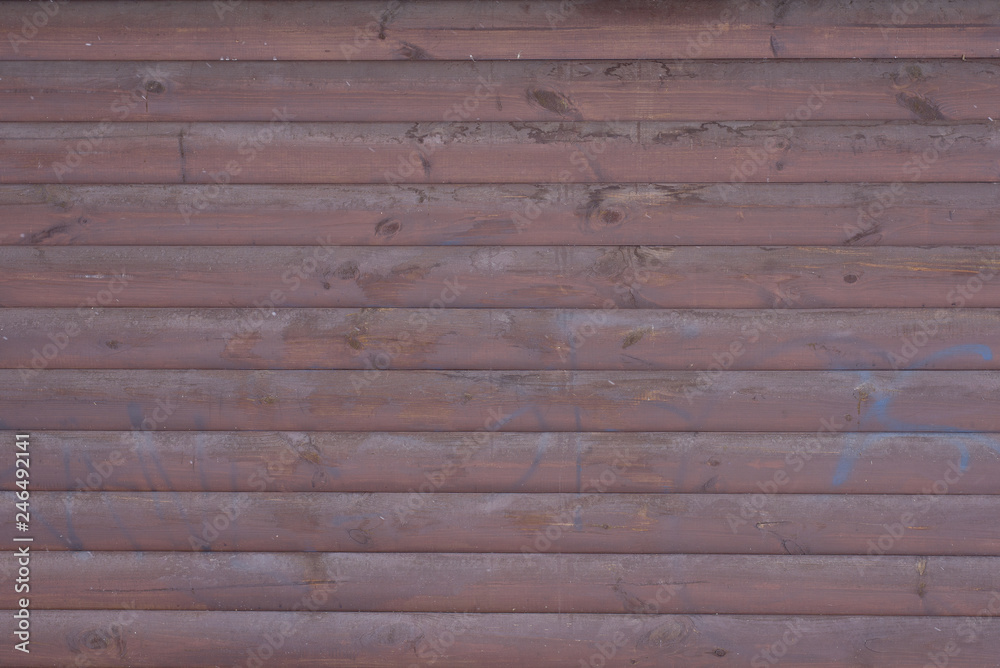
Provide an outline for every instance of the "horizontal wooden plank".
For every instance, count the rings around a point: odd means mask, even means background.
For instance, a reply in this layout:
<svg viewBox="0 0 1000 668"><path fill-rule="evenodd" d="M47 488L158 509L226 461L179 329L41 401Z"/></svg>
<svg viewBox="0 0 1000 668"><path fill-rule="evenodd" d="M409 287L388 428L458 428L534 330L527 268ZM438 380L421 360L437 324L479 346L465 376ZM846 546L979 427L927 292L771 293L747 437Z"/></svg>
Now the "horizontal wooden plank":
<svg viewBox="0 0 1000 668"><path fill-rule="evenodd" d="M461 668L543 665L561 668L601 665L627 665L641 668L677 664L698 668L777 664L829 668L847 665L883 665L889 655L893 665L920 666L934 658L952 668L981 668L995 665L1000 648L1000 621L988 610L978 617L751 616L700 615L496 614L376 613L311 612L312 598L299 602L299 612L49 611L32 611L30 654L16 653L10 642L0 649L0 656L21 666L70 665L79 660L106 667L208 668L221 665L343 666L353 668L380 668L434 665ZM12 615L2 615L0 633L10 637L17 621Z"/></svg>
<svg viewBox="0 0 1000 668"><path fill-rule="evenodd" d="M909 184L894 186L867 184L648 184L593 186L568 184L457 186L440 185L232 186L0 186L0 245L309 245L320 241L338 245L593 245L597 244L736 245L1000 245L1000 228L994 224L994 212L1000 208L1000 187L996 184Z"/></svg>
<svg viewBox="0 0 1000 668"><path fill-rule="evenodd" d="M439 309L430 317L422 309L104 309L97 311L57 308L8 308L0 310L0 334L4 335L2 367L34 370L63 368L140 369L364 369L547 370L570 368L582 370L769 370L883 370L906 369L967 370L1000 369L1000 310L973 308L940 313L933 309L735 309L731 310L573 309Z"/></svg>
<svg viewBox="0 0 1000 668"><path fill-rule="evenodd" d="M578 247L342 247L317 245L304 247L54 247L43 250L20 246L0 247L0 305L5 307L74 308L79 319L89 319L100 307L259 308L265 319L284 307L390 308L422 308L422 318L409 323L417 329L444 307L649 309L720 308L760 309L1000 307L1000 247L673 247L651 246Z"/></svg>
<svg viewBox="0 0 1000 668"><path fill-rule="evenodd" d="M105 371L47 370L35 375L19 370L3 370L5 404L0 419L8 429L190 429L423 430L599 431L811 431L829 423L849 431L997 431L1000 425L987 404L997 393L997 377L989 372L958 371L854 372L726 372L707 377L702 372L596 371L446 371Z"/></svg>
<svg viewBox="0 0 1000 668"><path fill-rule="evenodd" d="M586 613L748 614L761 615L902 615L973 616L992 603L1000 608L1000 580L995 557L928 557L856 556L459 554L251 553L36 552L31 557L33 610L120 609L140 600L144 610L291 610L302 600L316 598L318 610L357 612Z"/></svg>
<svg viewBox="0 0 1000 668"><path fill-rule="evenodd" d="M0 370L0 429L177 430L531 431L894 431L939 432L1000 431L1000 418L993 406L1000 397L1000 376L991 371L906 371L894 372L726 371L710 377L694 371L370 371L233 371L45 370L33 377L20 370Z"/></svg>
<svg viewBox="0 0 1000 668"><path fill-rule="evenodd" d="M962 475L949 477L948 494L998 494L1000 436L994 433L825 433L818 439L815 433L511 433L223 432L85 431L63 432L31 432L31 489L52 491L387 492L436 491L446 493L657 493L922 494L955 467ZM13 459L0 469L0 490L17 490ZM7 443L14 443L14 432L0 433Z"/></svg>
<svg viewBox="0 0 1000 668"><path fill-rule="evenodd" d="M695 182L838 182L1000 182L999 139L994 124L916 123L907 121L643 123L639 122L385 123L299 123L279 109L268 123L0 123L0 183L136 183L247 184L342 183L597 183L686 181Z"/></svg>
<svg viewBox="0 0 1000 668"><path fill-rule="evenodd" d="M790 554L1000 556L1000 496L950 495L827 495L761 494L755 495L481 494L418 494L241 493L33 492L31 500L33 550L152 551L404 552L609 553ZM27 535L16 531L13 512L0 521L4 549L16 548L10 537ZM0 498L13 508L14 492L2 492ZM942 470L942 485L954 478L960 473Z"/></svg>
<svg viewBox="0 0 1000 668"><path fill-rule="evenodd" d="M997 57L1000 31L994 4L986 0L967 0L958 5L919 2L902 9L880 2L776 3L753 0L712 0L695 3L661 3L545 0L528 4L507 0L484 6L473 1L399 2L244 2L141 2L124 6L115 2L58 3L48 10L11 1L0 4L0 31L11 36L0 43L0 59L125 60L449 60L601 58L612 59L651 58L684 62L691 58L710 58Z"/></svg>
<svg viewBox="0 0 1000 668"><path fill-rule="evenodd" d="M0 121L269 121L278 107L299 122L364 121L574 121L881 120L952 120L981 121L1000 117L1000 92L997 61L702 61L679 69L661 61L493 61L467 62L353 62L331 63L287 62L27 62L6 64L0 83Z"/></svg>
<svg viewBox="0 0 1000 668"><path fill-rule="evenodd" d="M278 663L294 667L315 665L383 668L406 665L433 665L476 668L542 664L562 668L601 664L607 655L629 666L662 666L666 660L697 668L724 665L775 665L779 653L790 665L818 667L880 664L888 653L898 665L919 665L933 657L955 668L995 667L1000 623L987 612L981 617L779 617L775 616L538 614L321 613L309 612L310 598L295 612L181 612L133 610L104 611L40 611L33 613L31 653L16 657L10 643L0 650L0 656L24 666L68 665L86 659L88 665L173 668L208 668L212 666ZM3 615L0 631L10 637L17 622L12 615Z"/></svg>

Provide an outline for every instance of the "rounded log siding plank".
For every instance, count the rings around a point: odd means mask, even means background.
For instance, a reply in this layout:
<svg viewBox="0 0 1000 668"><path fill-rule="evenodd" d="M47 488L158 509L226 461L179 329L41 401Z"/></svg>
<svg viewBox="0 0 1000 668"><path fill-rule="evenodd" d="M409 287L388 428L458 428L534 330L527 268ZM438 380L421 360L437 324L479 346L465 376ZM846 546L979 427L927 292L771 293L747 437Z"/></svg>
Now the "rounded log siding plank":
<svg viewBox="0 0 1000 668"><path fill-rule="evenodd" d="M29 379L35 369L321 369L554 370L570 367L580 370L696 370L708 377L724 366L728 370L979 370L1000 368L1000 309L972 308L946 313L946 321L935 320L936 309L605 309L440 309L432 319L421 309L175 309L111 308L81 317L76 308L9 308L0 310L0 332L5 337L0 367L26 369ZM58 339L67 327L76 332L56 356L46 357L50 333Z"/></svg>
<svg viewBox="0 0 1000 668"><path fill-rule="evenodd" d="M827 433L820 438L814 433L547 433L221 432L83 431L69 432L32 431L32 489L42 491L390 492L407 493L430 482L441 493L657 493L922 494L955 466L963 473L948 486L948 494L995 494L1000 476L1000 459L996 455L1000 435L993 433ZM17 490L13 465L0 470L0 490Z"/></svg>
<svg viewBox="0 0 1000 668"><path fill-rule="evenodd" d="M994 58L999 56L1000 26L991 0L967 0L960 5L921 2L902 10L876 0L789 5L742 0L714 0L689 4L675 1L662 5L596 0L546 0L529 4L508 0L484 6L470 0L410 3L374 0L359 2L261 2L246 0L240 3L144 2L124 6L116 2L65 3L36 19L36 9L14 1L0 4L0 29L11 36L0 42L0 59L67 60L398 60L635 59L659 59L680 70L693 59L850 58Z"/></svg>
<svg viewBox="0 0 1000 668"><path fill-rule="evenodd" d="M411 327L421 330L445 308L497 308L683 309L692 308L776 309L859 308L933 308L935 321L943 325L960 316L946 308L1000 308L1000 247L674 247L652 246L574 247L314 247L58 247L42 250L29 247L1 247L0 306L74 308L80 321L93 322L102 307L258 308L257 317L236 330L245 339L261 319L276 316L278 307L399 308L423 309Z"/></svg>
<svg viewBox="0 0 1000 668"><path fill-rule="evenodd" d="M356 63L252 62L185 63L175 62L38 62L6 63L0 83L0 121L98 122L103 121L270 121L278 107L298 122L501 121L603 121L854 120L981 121L1000 117L997 61L757 61L708 61L689 64L680 71L661 61L522 61L479 63L461 62Z"/></svg>
<svg viewBox="0 0 1000 668"><path fill-rule="evenodd" d="M700 494L619 495L615 494L422 494L236 493L36 492L32 494L33 550L241 552L447 552L677 554L1000 556L1000 496L930 494L914 495L762 495ZM0 521L0 534L8 546L16 533L13 515ZM941 471L941 490L962 476L957 466ZM1 492L0 500L13 504L14 492Z"/></svg>
<svg viewBox="0 0 1000 668"><path fill-rule="evenodd" d="M316 553L40 552L33 555L33 609L120 609L140 599L145 610L288 611L304 599L316 598L318 610L352 612L592 613L619 614L647 612L646 602L656 602L659 614L974 616L992 603L1000 607L1000 580L993 557L952 557L715 555L403 554ZM220 587L220 572L227 573Z"/></svg>
<svg viewBox="0 0 1000 668"><path fill-rule="evenodd" d="M1000 378L994 371L727 371L708 379L693 371L375 371L257 371L63 370L45 370L32 379L24 370L0 370L0 427L5 429L168 430L446 431L640 431L885 432L1000 432L1000 417L994 409L1000 397Z"/></svg>
<svg viewBox="0 0 1000 668"><path fill-rule="evenodd" d="M425 185L412 189L404 185L276 186L233 185L215 190L210 186L62 186L0 186L0 245L302 245L317 244L394 246L433 245L738 245L767 244L857 246L1000 245L1000 230L994 223L994 211L1000 208L1000 184L908 183L897 188L876 184L617 184L587 185L546 183L534 185Z"/></svg>
<svg viewBox="0 0 1000 668"><path fill-rule="evenodd" d="M261 647L271 660L294 668L321 665L356 668L387 668L429 661L452 668L471 668L539 665L573 668L614 649L615 657L639 667L659 667L668 662L696 668L746 664L755 659L765 666L775 644L789 665L823 668L853 664L878 665L889 655L898 665L918 665L949 647L951 668L994 666L1000 646L997 618L941 617L788 616L533 614L319 613L308 611L312 598L300 602L300 612L38 611L34 624L38 649L18 660L21 667L67 664L81 658L110 667L202 668L239 664L261 656ZM6 614L0 622L0 632L10 636L16 620ZM6 646L4 657L15 651Z"/></svg>
<svg viewBox="0 0 1000 668"><path fill-rule="evenodd" d="M382 183L589 183L682 181L732 183L865 182L1000 182L1000 140L993 123L959 124L944 121L764 122L643 123L639 122L381 123L301 123L279 108L268 123L0 123L0 184L205 184L224 189L225 184Z"/></svg>

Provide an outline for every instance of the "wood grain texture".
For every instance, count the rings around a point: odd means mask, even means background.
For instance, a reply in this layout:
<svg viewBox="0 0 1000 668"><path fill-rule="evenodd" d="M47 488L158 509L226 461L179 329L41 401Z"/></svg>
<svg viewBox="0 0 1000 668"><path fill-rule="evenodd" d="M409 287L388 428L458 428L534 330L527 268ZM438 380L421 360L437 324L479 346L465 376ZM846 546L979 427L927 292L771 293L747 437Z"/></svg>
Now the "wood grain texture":
<svg viewBox="0 0 1000 668"><path fill-rule="evenodd" d="M114 2L58 3L49 17L33 18L39 9L15 2L0 4L0 30L16 37L0 41L0 59L71 60L488 60L597 58L602 59L664 59L682 64L693 58L997 58L1000 30L994 4L988 0L967 0L961 4L917 3L905 11L877 1L788 4L750 0L713 0L695 3L606 2L595 0L521 2L505 0L486 6L472 1L400 2L263 2L246 0L240 3L142 2L124 6Z"/></svg>
<svg viewBox="0 0 1000 668"><path fill-rule="evenodd" d="M760 494L756 503L753 495L682 494L630 495L606 494L411 494L241 493L36 492L32 494L33 550L147 551L406 552L602 553L625 554L695 553L699 554L824 555L1000 556L1000 496L948 495L822 495ZM14 519L12 514L0 521L3 543L13 549ZM13 505L14 492L2 492L0 499ZM952 470L942 473L942 482L960 475Z"/></svg>
<svg viewBox="0 0 1000 668"><path fill-rule="evenodd" d="M829 668L845 665L882 665L888 655L898 665L920 665L950 649L949 666L963 668L995 666L1000 644L996 617L941 617L787 616L535 614L321 613L308 611L312 598L300 603L300 612L182 612L133 610L89 611L38 611L33 628L38 647L24 657L16 657L20 666L50 666L82 659L107 667L208 668L220 665L240 665L266 655L270 661L297 668L316 665L373 668L428 664L464 668L543 664L560 668L574 668L602 658L601 648L631 666L656 667L668 662L698 668L747 665L751 659L768 666L774 645L790 665ZM0 632L10 636L15 619L5 614L0 622ZM7 644L0 651L6 660L14 651Z"/></svg>
<svg viewBox="0 0 1000 668"><path fill-rule="evenodd" d="M755 309L1000 307L1000 247L879 248L875 247L696 247L627 246L601 247L344 247L317 245L306 247L55 247L43 250L29 247L0 247L0 305L5 307L74 308L80 320L90 319L101 307L258 308L265 317L287 307L387 308L396 307L423 309L420 318L409 323L417 329L443 308L540 308L640 309L731 308Z"/></svg>
<svg viewBox="0 0 1000 668"><path fill-rule="evenodd" d="M0 370L0 427L5 429L166 430L446 431L794 431L816 433L835 431L979 432L1000 430L1000 417L994 409L1000 397L1000 377L993 371L910 371L892 372L726 371L709 378L692 371L376 371L253 371L45 370L33 378L18 370Z"/></svg>
<svg viewBox="0 0 1000 668"><path fill-rule="evenodd" d="M957 308L943 313L935 309L611 309L438 309L431 318L422 309L163 309L111 308L94 311L59 308L9 308L0 310L0 332L4 337L2 367L25 369L352 369L553 370L569 367L581 370L785 370L971 370L1000 368L1000 309Z"/></svg>
<svg viewBox="0 0 1000 668"><path fill-rule="evenodd" d="M34 610L121 609L140 599L147 610L277 611L290 610L302 600L318 599L317 610L349 612L556 613L629 613L779 615L864 615L973 616L991 604L1000 608L1000 580L993 557L951 557L715 555L647 555L471 554L247 553L39 552L32 558ZM227 574L221 587L219 572Z"/></svg>
<svg viewBox="0 0 1000 668"><path fill-rule="evenodd" d="M259 186L248 185L114 186L0 186L0 245L310 245L320 240L339 245L606 245L629 244L708 245L849 245L853 246L1000 245L1000 228L993 222L1000 205L1000 184L907 183L894 186L870 184L658 184L419 185Z"/></svg>
<svg viewBox="0 0 1000 668"><path fill-rule="evenodd" d="M299 123L279 109L268 123L191 124L114 122L100 123L0 123L0 183L155 184L225 184L380 183L471 183L748 182L761 183L836 182L997 182L1000 178L1000 137L993 122L970 124L896 121L814 122L715 122L693 123L642 122L378 123Z"/></svg>
<svg viewBox="0 0 1000 668"><path fill-rule="evenodd" d="M32 489L41 491L258 492L378 492L407 493L417 490L451 493L643 493L922 494L950 470L959 469L961 476L949 475L948 494L997 494L1000 476L999 437L994 433L822 433L653 433L493 433L271 432L213 432L95 431L51 432L32 432ZM0 490L16 491L14 464L0 469Z"/></svg>
<svg viewBox="0 0 1000 668"><path fill-rule="evenodd" d="M0 121L270 121L276 108L283 108L298 122L364 121L368 122L431 121L607 121L856 120L981 121L1000 117L999 61L703 61L680 68L663 61L474 61L460 62L353 62L331 63L285 62L26 62L5 64L0 86Z"/></svg>
<svg viewBox="0 0 1000 668"><path fill-rule="evenodd" d="M30 608L31 654L0 645L0 666L306 667L737 666L1000 668L1000 360L1000 132L1000 20L996 0L490 0L130 0L0 2L0 444L18 444L0 464L0 504L25 514L0 513L0 579L30 578L30 602L0 597L0 636L17 639L15 609ZM22 490L30 451L30 509Z"/></svg>

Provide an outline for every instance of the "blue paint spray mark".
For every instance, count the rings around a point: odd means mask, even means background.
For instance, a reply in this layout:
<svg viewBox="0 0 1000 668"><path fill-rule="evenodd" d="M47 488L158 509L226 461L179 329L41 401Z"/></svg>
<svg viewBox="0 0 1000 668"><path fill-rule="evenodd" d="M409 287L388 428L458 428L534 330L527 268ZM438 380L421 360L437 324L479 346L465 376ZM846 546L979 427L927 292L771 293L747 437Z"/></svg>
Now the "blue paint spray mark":
<svg viewBox="0 0 1000 668"><path fill-rule="evenodd" d="M967 354L976 355L980 356L985 361L991 361L993 358L993 353L989 346L981 344L966 344L964 345L956 345L929 355L918 363L911 364L907 369L917 369L922 368L932 363L949 357Z"/></svg>
<svg viewBox="0 0 1000 668"><path fill-rule="evenodd" d="M525 406L506 416L501 419L497 420L497 424L496 428L488 431L499 431L510 422L530 411L538 412L536 407L531 406Z"/></svg>
<svg viewBox="0 0 1000 668"><path fill-rule="evenodd" d="M528 469L511 487L507 492L513 492L521 489L526 482L536 473L541 463L550 444L551 433L542 433L538 439L538 447L534 458Z"/></svg>
<svg viewBox="0 0 1000 668"><path fill-rule="evenodd" d="M1000 453L1000 443L982 434L947 425L913 423L890 417L889 410L893 397L887 395L874 402L869 410L868 415L894 432L909 432L914 431L947 433L960 454L960 470L964 473L968 468L972 457L965 441L977 442L995 451ZM857 460L873 444L883 438L895 435L888 433L866 435L859 447L846 449L842 454L835 471L832 482L835 487L845 483L849 477ZM924 366L945 358L957 355L972 354L980 356L984 361L991 361L993 357L991 347L980 344L966 344L953 346L928 356L921 361L920 365ZM871 378L871 372L863 371L859 373L863 384Z"/></svg>
<svg viewBox="0 0 1000 668"><path fill-rule="evenodd" d="M140 430L145 416L142 408L137 402L129 402L127 405L127 411L131 427L135 430Z"/></svg>
<svg viewBox="0 0 1000 668"><path fill-rule="evenodd" d="M908 422L891 417L888 410L892 400L890 397L883 397L874 403L870 411L874 418L892 430L903 432L915 431L930 432L939 432L951 434L959 434L968 433L967 431L950 425L928 424L923 424ZM970 455L964 444L959 441L955 442L960 452L960 468L964 472L968 466Z"/></svg>

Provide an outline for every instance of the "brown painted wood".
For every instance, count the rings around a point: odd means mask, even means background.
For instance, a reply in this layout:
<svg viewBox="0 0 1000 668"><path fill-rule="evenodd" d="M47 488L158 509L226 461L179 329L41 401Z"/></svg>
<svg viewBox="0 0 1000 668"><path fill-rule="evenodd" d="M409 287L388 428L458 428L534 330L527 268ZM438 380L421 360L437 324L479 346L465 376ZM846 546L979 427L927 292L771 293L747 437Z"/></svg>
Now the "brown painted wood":
<svg viewBox="0 0 1000 668"><path fill-rule="evenodd" d="M273 316L281 307L420 308L424 313L410 324L417 329L444 307L501 308L600 308L605 310L644 308L901 308L1000 307L1000 247L877 248L873 247L678 247L641 246L585 247L314 247L56 247L43 250L29 247L0 247L0 306L74 308L80 321L90 320L101 307L256 307Z"/></svg>
<svg viewBox="0 0 1000 668"><path fill-rule="evenodd" d="M922 494L956 466L963 474L948 485L948 494L997 494L1000 465L996 453L1000 439L996 433L825 433L818 439L815 433L543 433L223 432L54 432L38 431L31 433L32 489L42 491L390 492L407 493L416 490L462 493L655 493ZM0 470L0 490L17 490L12 463ZM10 443L14 432L3 433Z"/></svg>
<svg viewBox="0 0 1000 668"><path fill-rule="evenodd" d="M874 0L852 3L847 0L817 4L759 2L755 0L714 0L688 4L675 1L659 5L591 0L520 2L506 0L485 6L471 1L403 2L244 2L144 2L123 6L115 2L57 3L48 16L35 17L41 8L8 1L0 5L0 30L15 37L0 41L0 59L83 60L456 60L584 58L623 59L646 58L670 60L682 65L691 58L850 58L860 57L981 58L999 56L1000 30L994 4L988 0L966 0L960 4L916 3L903 9Z"/></svg>
<svg viewBox="0 0 1000 668"><path fill-rule="evenodd" d="M339 371L283 371L45 370L33 378L17 370L0 370L0 427L7 429L167 430L528 431L798 431L817 433L832 431L880 431L953 432L1000 431L1000 418L994 408L1000 397L1000 376L990 371L813 372L805 371L726 371L713 377L691 371Z"/></svg>
<svg viewBox="0 0 1000 668"><path fill-rule="evenodd" d="M606 553L623 554L687 553L710 554L804 554L954 556L1000 556L1000 496L930 495L755 495L479 494L407 494L241 493L35 492L31 497L33 550L149 551L412 552ZM13 550L14 519L12 514L0 521L3 543ZM948 468L941 477L944 490L959 473ZM0 498L13 505L14 493L2 492Z"/></svg>
<svg viewBox="0 0 1000 668"><path fill-rule="evenodd" d="M321 241L341 245L591 245L600 244L737 245L1000 245L1000 228L995 223L995 211L1000 209L1000 186L993 184L906 183L895 186L856 184L618 184L586 186L570 184L451 186L446 185L232 186L217 188L213 185L171 186L0 186L0 245L310 245Z"/></svg>
<svg viewBox="0 0 1000 668"><path fill-rule="evenodd" d="M31 603L0 599L0 666L247 666L844 666L999 667L1000 431L997 345L1000 184L1000 21L995 0L818 1L474 0L0 2L0 430L3 444L31 432L30 532L19 531L13 511L0 517L1 580L17 573L14 537L31 536ZM32 653L15 652L13 607L31 607ZM0 463L0 503L13 506L18 482L13 456Z"/></svg>
<svg viewBox="0 0 1000 668"><path fill-rule="evenodd" d="M5 644L0 655L23 666L49 666L89 660L89 665L172 668L207 668L219 665L253 665L264 656L271 662L294 667L317 665L371 668L437 665L471 668L542 664L562 668L597 665L604 656L641 668L677 663L696 668L721 666L774 665L777 652L790 665L828 668L845 665L882 665L888 655L895 664L919 666L933 656L955 668L994 666L1000 644L997 618L820 616L810 617L697 615L497 614L372 613L316 613L308 610L314 599L308 598L296 612L42 611L35 613L31 655L11 657L15 650ZM0 633L10 636L16 620L6 614L0 622Z"/></svg>
<svg viewBox="0 0 1000 668"><path fill-rule="evenodd" d="M587 309L439 309L430 317L421 309L160 309L110 308L81 314L75 309L9 308L0 310L0 334L4 335L2 367L30 370L65 368L142 369L403 369L505 370L573 368L583 370L714 370L723 366L730 370L887 370L910 369L965 370L1000 369L1000 309L965 308L941 314L935 309L735 309L731 310ZM738 356L728 352L738 344Z"/></svg>
<svg viewBox="0 0 1000 668"><path fill-rule="evenodd" d="M496 61L466 62L352 62L330 63L286 62L26 62L5 64L0 84L0 121L270 121L276 108L284 108L297 122L366 121L595 121L860 120L981 121L1000 117L1000 90L997 83L998 61L701 61L679 69L663 61Z"/></svg>
<svg viewBox="0 0 1000 668"><path fill-rule="evenodd" d="M95 123L0 123L0 184L55 183L184 183L215 184L240 183L590 183L688 181L697 182L876 182L993 182L1000 181L999 140L993 124L922 124L900 121L811 122L599 123L522 122L500 123L297 123L280 109L268 123L194 124Z"/></svg>
<svg viewBox="0 0 1000 668"><path fill-rule="evenodd" d="M866 615L973 616L992 603L1000 608L1000 580L994 557L876 557L740 555L649 555L467 554L249 553L37 552L32 559L34 610L120 609L140 600L146 610L287 611L304 599L319 599L318 610L349 612L596 613L633 613L777 615Z"/></svg>

